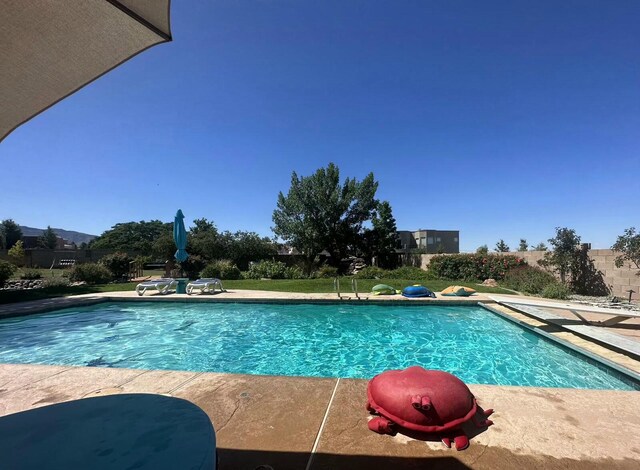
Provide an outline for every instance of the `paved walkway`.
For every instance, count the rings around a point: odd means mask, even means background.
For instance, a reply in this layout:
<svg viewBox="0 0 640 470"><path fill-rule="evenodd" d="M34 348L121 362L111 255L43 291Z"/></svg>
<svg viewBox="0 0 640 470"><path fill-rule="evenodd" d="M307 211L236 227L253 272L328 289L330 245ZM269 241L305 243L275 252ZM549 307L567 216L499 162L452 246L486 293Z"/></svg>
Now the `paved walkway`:
<svg viewBox="0 0 640 470"><path fill-rule="evenodd" d="M414 440L402 435L380 436L368 430L367 422L370 417L364 407L366 399L366 380L257 376L228 374L0 364L0 416L64 401L116 393L158 393L184 398L200 406L209 416L217 432L221 469L253 469L260 465L271 465L275 470L296 469L390 469L397 470L424 468L449 469L640 469L640 392L578 390L474 385L470 387L483 408L495 408L494 426L472 438L470 449L460 452L445 448L441 443Z"/></svg>

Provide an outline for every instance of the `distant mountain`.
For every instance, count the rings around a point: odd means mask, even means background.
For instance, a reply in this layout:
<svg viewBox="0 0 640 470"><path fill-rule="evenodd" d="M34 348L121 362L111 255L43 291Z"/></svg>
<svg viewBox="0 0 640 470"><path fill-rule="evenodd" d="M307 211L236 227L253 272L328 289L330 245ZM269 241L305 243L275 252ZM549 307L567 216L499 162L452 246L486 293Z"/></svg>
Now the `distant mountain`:
<svg viewBox="0 0 640 470"><path fill-rule="evenodd" d="M89 243L93 239L97 237L96 235L87 234L75 231L71 231L57 228L53 228L53 230L57 235L70 242L73 242L79 245L84 242ZM29 227L25 226L19 226L24 236L40 236L45 229Z"/></svg>

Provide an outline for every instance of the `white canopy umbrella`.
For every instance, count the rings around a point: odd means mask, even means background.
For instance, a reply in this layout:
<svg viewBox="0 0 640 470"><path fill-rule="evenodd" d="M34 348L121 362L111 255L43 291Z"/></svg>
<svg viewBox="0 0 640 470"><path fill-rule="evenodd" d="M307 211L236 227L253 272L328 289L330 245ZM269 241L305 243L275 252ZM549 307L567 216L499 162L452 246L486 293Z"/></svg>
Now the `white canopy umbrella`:
<svg viewBox="0 0 640 470"><path fill-rule="evenodd" d="M0 0L0 142L18 126L130 58L156 44L171 41L169 14L170 0Z"/></svg>

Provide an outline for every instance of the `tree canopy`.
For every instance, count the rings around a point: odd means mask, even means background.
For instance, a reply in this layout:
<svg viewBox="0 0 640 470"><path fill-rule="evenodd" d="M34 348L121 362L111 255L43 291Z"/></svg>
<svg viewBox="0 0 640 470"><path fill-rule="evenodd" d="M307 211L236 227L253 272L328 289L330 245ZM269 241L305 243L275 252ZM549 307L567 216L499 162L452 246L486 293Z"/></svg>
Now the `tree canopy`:
<svg viewBox="0 0 640 470"><path fill-rule="evenodd" d="M505 241L501 239L496 243L495 250L498 252L509 252L510 250L509 246L504 242Z"/></svg>
<svg viewBox="0 0 640 470"><path fill-rule="evenodd" d="M618 236L616 242L611 248L613 250L622 253L615 258L615 265L618 267L622 267L626 261L632 263L635 267L640 269L640 233L637 233L635 227L632 227L625 230L623 235ZM636 274L640 276L640 271Z"/></svg>
<svg viewBox="0 0 640 470"><path fill-rule="evenodd" d="M548 239L553 251L545 253L544 258L538 262L542 266L555 270L559 275L562 283L567 283L567 274L570 274L572 269L578 260L579 252L578 246L581 240L573 229L556 227L556 237Z"/></svg>
<svg viewBox="0 0 640 470"><path fill-rule="evenodd" d="M172 232L173 223L165 223L158 220L153 220L148 222L144 221L136 222L118 223L90 242L89 247L96 249L102 248L123 251L135 251L145 253L151 253L155 242L164 234Z"/></svg>
<svg viewBox="0 0 640 470"><path fill-rule="evenodd" d="M11 219L4 219L0 224L0 242L6 250L11 249L15 244L18 241L22 238L22 231L19 226Z"/></svg>
<svg viewBox="0 0 640 470"><path fill-rule="evenodd" d="M364 223L371 219L377 204L375 197L378 184L374 179L373 173L369 173L361 182L348 177L341 185L339 170L335 164L330 163L327 168L318 169L312 176L299 177L294 170L291 179L291 185L286 197L281 191L278 196L277 207L273 213L273 230L276 235L302 252L307 260L307 270L311 270L311 264L316 256L325 249L331 253L335 261L339 261L353 246L361 243Z"/></svg>
<svg viewBox="0 0 640 470"><path fill-rule="evenodd" d="M57 244L57 235L51 227L52 226L47 226L47 229L43 231L41 236L38 239L38 245L42 248L51 249L55 249Z"/></svg>

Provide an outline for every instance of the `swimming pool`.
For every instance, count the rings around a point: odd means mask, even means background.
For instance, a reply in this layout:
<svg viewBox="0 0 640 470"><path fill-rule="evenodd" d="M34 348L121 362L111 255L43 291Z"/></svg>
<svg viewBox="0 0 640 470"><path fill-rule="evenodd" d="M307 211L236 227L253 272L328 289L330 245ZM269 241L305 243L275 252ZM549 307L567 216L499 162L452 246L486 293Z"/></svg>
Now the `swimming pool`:
<svg viewBox="0 0 640 470"><path fill-rule="evenodd" d="M0 362L200 371L275 375L368 378L384 370L402 368L416 364L453 373L468 383L557 387L632 390L637 386L612 369L592 362L498 316L479 306L434 306L355 304L277 304L231 303L121 302L66 309L55 312L0 320Z"/></svg>

